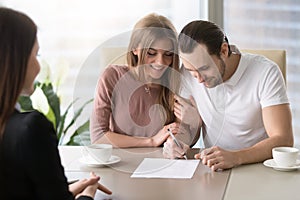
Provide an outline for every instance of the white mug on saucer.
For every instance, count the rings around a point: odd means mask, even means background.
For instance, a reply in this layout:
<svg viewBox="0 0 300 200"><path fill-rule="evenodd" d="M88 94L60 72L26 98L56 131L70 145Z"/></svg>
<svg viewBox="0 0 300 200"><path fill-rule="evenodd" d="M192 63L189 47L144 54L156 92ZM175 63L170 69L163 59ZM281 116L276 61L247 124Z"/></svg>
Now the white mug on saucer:
<svg viewBox="0 0 300 200"><path fill-rule="evenodd" d="M100 163L103 163L108 162L112 155L112 145L110 144L92 144L88 146L87 145L86 149L91 157L96 160L96 161Z"/></svg>
<svg viewBox="0 0 300 200"><path fill-rule="evenodd" d="M277 165L281 167L291 167L295 165L296 164L299 152L299 149L292 147L276 147L272 149L272 155L274 160L276 164Z"/></svg>

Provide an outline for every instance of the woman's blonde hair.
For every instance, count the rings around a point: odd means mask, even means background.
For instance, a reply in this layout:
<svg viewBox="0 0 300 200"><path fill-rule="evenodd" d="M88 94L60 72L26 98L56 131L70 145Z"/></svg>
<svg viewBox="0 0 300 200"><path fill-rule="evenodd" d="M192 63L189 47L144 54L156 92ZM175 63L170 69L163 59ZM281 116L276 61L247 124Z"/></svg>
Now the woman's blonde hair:
<svg viewBox="0 0 300 200"><path fill-rule="evenodd" d="M172 62L161 78L161 83L162 89L159 96L158 103L164 107L166 111L166 120L165 125L173 121L174 121L175 117L173 113L174 109L174 93L178 93L179 81L178 73L179 69L178 42L177 37L177 33L175 28L169 19L161 15L153 13L144 17L136 23L133 30L128 47L127 54L127 62L130 69L136 69L144 64L144 61L148 51L155 41L163 39L168 39L172 42L173 48L172 52L173 54ZM141 52L139 56L135 55L133 51L141 47ZM144 74L137 72L138 78L143 79Z"/></svg>

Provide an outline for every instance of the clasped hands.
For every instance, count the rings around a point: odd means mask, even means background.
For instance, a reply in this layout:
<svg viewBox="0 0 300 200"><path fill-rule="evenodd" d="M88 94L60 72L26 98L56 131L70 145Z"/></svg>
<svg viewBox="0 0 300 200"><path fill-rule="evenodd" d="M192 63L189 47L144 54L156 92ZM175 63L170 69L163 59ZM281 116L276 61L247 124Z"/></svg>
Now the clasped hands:
<svg viewBox="0 0 300 200"><path fill-rule="evenodd" d="M107 194L112 194L112 192L104 186L99 183L100 177L96 175L95 175L92 171L89 179L83 179L69 185L69 190L76 198L80 196L88 196L94 198L97 189L102 191Z"/></svg>

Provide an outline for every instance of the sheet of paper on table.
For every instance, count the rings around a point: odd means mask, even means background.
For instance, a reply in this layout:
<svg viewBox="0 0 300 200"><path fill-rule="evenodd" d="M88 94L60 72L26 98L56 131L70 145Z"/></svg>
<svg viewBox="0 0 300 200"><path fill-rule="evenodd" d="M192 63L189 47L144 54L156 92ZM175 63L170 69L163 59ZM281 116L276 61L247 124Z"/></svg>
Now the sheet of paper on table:
<svg viewBox="0 0 300 200"><path fill-rule="evenodd" d="M185 179L191 179L199 163L199 160L179 160L177 159L173 160L169 159L153 158L144 158L144 159L137 168L132 175L131 178L170 178Z"/></svg>

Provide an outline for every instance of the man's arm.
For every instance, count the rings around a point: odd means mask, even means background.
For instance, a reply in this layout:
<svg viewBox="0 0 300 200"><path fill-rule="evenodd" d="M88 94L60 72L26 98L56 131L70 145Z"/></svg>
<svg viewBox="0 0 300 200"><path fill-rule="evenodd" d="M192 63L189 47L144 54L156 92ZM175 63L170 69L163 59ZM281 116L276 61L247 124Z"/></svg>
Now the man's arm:
<svg viewBox="0 0 300 200"><path fill-rule="evenodd" d="M264 126L267 133L269 137L262 141L249 148L240 151L236 153L239 159L237 164L245 164L249 163L260 162L272 157L271 151L273 147L280 146L293 146L294 140L293 141L292 120L290 108L288 104L279 105L271 106L263 108L262 113Z"/></svg>
<svg viewBox="0 0 300 200"><path fill-rule="evenodd" d="M272 157L272 148L279 146L293 146L292 118L290 109L289 104L283 104L279 105L271 106L263 108L262 112L265 129L269 137L259 142L251 147L240 150L234 151L227 151L219 147L213 147L205 150L200 154L198 154L194 157L202 159L202 163L207 165L212 168L212 170L222 169L226 169L234 167L239 165L260 162Z"/></svg>

